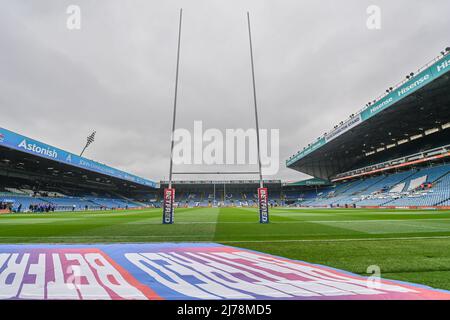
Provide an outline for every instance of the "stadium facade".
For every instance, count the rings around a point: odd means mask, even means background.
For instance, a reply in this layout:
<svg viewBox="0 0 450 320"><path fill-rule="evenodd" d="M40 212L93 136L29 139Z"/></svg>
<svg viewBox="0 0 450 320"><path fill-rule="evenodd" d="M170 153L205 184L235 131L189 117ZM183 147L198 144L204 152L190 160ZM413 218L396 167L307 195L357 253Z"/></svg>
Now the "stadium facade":
<svg viewBox="0 0 450 320"><path fill-rule="evenodd" d="M297 198L296 205L319 207L365 207L450 208L450 52L448 47L445 52L417 72L411 73L400 83L387 89L381 97L367 104L365 108L341 122L330 131L321 136L286 161L287 167L331 182L331 185L310 190L300 188L292 197Z"/></svg>
<svg viewBox="0 0 450 320"><path fill-rule="evenodd" d="M0 127L0 201L3 211L9 210L25 212L30 211L46 211L119 209L151 206L158 190L155 182L111 167L85 158Z"/></svg>

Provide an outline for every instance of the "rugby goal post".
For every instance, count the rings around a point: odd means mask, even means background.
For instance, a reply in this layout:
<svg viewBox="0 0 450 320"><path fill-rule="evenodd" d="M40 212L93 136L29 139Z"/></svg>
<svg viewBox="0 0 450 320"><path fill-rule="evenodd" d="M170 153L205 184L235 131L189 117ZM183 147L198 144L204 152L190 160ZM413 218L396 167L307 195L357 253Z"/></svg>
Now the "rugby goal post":
<svg viewBox="0 0 450 320"><path fill-rule="evenodd" d="M269 223L268 196L268 189L264 187L262 173L260 147L259 126L256 87L255 74L250 18L249 12L247 12L247 19L249 42L250 56L252 76L253 95L256 133L257 140L258 168L259 170L255 172L245 172L241 171L235 172L173 172L173 160L174 138L174 134L176 126L177 97L178 91L179 75L181 34L182 26L182 9L180 9L179 18L177 53L175 84L172 124L170 158L168 187L164 189L163 198L163 224L174 224L174 213L175 191L172 182L173 175L180 175L193 174L197 175L208 174L231 174L235 175L240 174L259 174L259 188L257 189L259 213L259 223L264 224Z"/></svg>

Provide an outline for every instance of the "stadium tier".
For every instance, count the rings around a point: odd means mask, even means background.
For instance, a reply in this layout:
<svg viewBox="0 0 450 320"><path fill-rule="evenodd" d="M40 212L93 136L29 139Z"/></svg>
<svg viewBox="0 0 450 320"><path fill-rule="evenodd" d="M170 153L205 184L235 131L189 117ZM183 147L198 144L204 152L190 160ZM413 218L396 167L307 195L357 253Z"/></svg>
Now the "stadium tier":
<svg viewBox="0 0 450 320"><path fill-rule="evenodd" d="M157 205L158 191L156 183L99 163L21 135L2 128L0 128L0 204L2 208L18 212L71 211L137 208Z"/></svg>
<svg viewBox="0 0 450 320"><path fill-rule="evenodd" d="M450 203L449 173L450 139L450 56L448 51L408 77L396 86L389 88L381 98L367 104L363 110L350 116L348 120L344 121L287 160L286 164L289 168L329 181L331 185L311 187L291 185L286 195L287 203L291 205L318 207L386 207L394 208L403 207L447 207Z"/></svg>
<svg viewBox="0 0 450 320"><path fill-rule="evenodd" d="M174 181L172 186L176 189L175 196L175 205L179 207L194 207L229 206L250 207L257 206L258 200L256 191L259 186L259 181L249 180L206 181L198 180L192 181ZM265 180L264 185L269 189L269 204L272 206L279 206L284 205L282 193L282 185L280 180ZM161 190L168 186L168 181L160 181Z"/></svg>
<svg viewBox="0 0 450 320"><path fill-rule="evenodd" d="M332 188L320 189L320 194L310 194L308 198L304 198L296 201L296 205L316 207L380 207L431 207L446 206L450 198L450 164L443 164L430 167L425 167L407 170L406 171L369 177L364 179L358 179L338 184Z"/></svg>

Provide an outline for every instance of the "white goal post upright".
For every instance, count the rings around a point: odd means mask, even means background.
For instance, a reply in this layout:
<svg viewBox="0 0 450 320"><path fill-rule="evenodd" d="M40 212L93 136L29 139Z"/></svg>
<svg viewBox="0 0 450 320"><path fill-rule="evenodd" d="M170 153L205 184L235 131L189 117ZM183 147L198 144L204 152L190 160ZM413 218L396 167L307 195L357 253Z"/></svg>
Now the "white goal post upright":
<svg viewBox="0 0 450 320"><path fill-rule="evenodd" d="M256 90L255 75L253 53L252 38L251 33L250 16L248 11L247 13L247 19L249 40L250 52L251 67L252 73L253 95L254 105L255 119L257 142L257 147L259 176L259 180L260 184L258 190L258 201L260 220L259 218L260 223L269 223L268 200L268 193L267 188L264 188L263 182L261 162L260 148L259 125L258 116L257 99Z"/></svg>
<svg viewBox="0 0 450 320"><path fill-rule="evenodd" d="M179 18L178 40L177 49L177 58L176 67L175 86L172 123L171 138L170 158L169 173L169 182L168 187L164 189L163 200L163 224L173 224L174 220L174 212L175 190L172 186L173 162L174 136L176 121L177 94L178 92L179 65L180 55L181 33L182 20L182 8L180 9Z"/></svg>
<svg viewBox="0 0 450 320"><path fill-rule="evenodd" d="M163 200L163 224L174 224L174 212L175 190L172 184L172 178L174 174L184 175L189 174L199 175L206 174L259 174L259 188L257 189L259 212L259 222L263 224L269 223L268 198L268 192L263 183L262 168L261 164L260 147L258 112L256 94L255 74L254 69L253 52L249 12L247 12L247 18L249 39L252 76L254 108L257 141L258 165L258 172L249 171L247 172L242 171L232 172L173 172L173 161L174 135L176 124L176 116L177 98L179 71L180 49L181 37L182 15L182 9L180 9L178 37L177 58L176 67L175 88L171 137L169 176L168 187L164 189Z"/></svg>

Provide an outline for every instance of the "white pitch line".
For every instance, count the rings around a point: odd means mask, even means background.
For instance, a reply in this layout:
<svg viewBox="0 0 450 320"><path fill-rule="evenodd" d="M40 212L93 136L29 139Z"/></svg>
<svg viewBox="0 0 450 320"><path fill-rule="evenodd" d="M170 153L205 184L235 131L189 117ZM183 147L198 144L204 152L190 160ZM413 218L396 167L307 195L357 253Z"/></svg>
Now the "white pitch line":
<svg viewBox="0 0 450 320"><path fill-rule="evenodd" d="M429 214L448 214L448 210L415 210L403 211L399 208L398 211L386 211L389 209L381 209L378 211L368 211L360 209L341 209L335 210L322 208L324 212L314 212L315 209L308 213L313 213L318 215L325 214L338 215L341 213L352 213L357 215L360 214L368 215L393 214L406 215ZM295 213L304 214L306 210L312 208L299 209L295 212L294 209L284 208L283 209L273 210L272 213L280 213L293 214L293 212L285 211L281 210L291 210ZM367 210L372 210L371 208Z"/></svg>
<svg viewBox="0 0 450 320"><path fill-rule="evenodd" d="M215 242L224 243L257 243L261 242L268 243L272 243L295 242L340 242L363 241L376 241L399 240L422 240L445 239L450 239L450 236L431 236L429 237L398 237L376 238L365 238L343 239L291 239L269 240L235 240L221 241L219 240Z"/></svg>
<svg viewBox="0 0 450 320"><path fill-rule="evenodd" d="M87 236L82 235L84 236L41 236L37 237L17 236L0 236L0 239L17 238L22 238L33 239L44 238L48 239L52 238L56 239L71 238L128 238L151 237L158 238L162 237L173 238L178 237L176 238L189 237L212 237L215 235L194 235L196 236L188 235L125 235L103 236L93 236L85 235Z"/></svg>
<svg viewBox="0 0 450 320"><path fill-rule="evenodd" d="M409 227L420 228L425 229L429 229L429 228L437 230L443 230L445 231L449 229L447 228L439 227L435 226L423 225L416 225L402 222L404 221L402 220L403 221L398 224L403 225Z"/></svg>
<svg viewBox="0 0 450 320"><path fill-rule="evenodd" d="M423 219L419 218L417 219L410 219L406 220L400 219L391 219L349 220L307 220L285 221L272 221L271 224L291 224L314 223L364 223L371 222L375 223L386 222L394 222L399 224L408 225L403 221L409 221L407 222L415 221L413 222L422 221L450 221L450 218L425 218ZM182 225L209 224L256 224L258 221L226 221L222 222L210 221L180 221L175 224ZM0 224L11 224L24 225L36 223L55 223L61 221L65 222L70 221L79 221L84 219L78 218L76 219L69 219L59 220L55 219L49 220L27 221L17 221L9 220L1 221L0 219ZM153 218L143 219L148 221L140 221L138 220L134 221L126 222L123 224L140 225L146 224L149 225L161 225L159 219ZM439 228L438 226L433 228Z"/></svg>
<svg viewBox="0 0 450 320"><path fill-rule="evenodd" d="M446 239L450 239L450 236L430 236L428 237L398 237L376 238L367 238L333 239L291 239L269 240L216 240L212 239L203 241L204 240L192 240L191 241L192 237L188 237L188 241L194 243L263 243L274 243L317 242L343 242L366 241L381 241L404 240L427 240ZM113 238L147 238L152 236L114 236ZM40 237L36 239L39 239L43 238L48 239L63 239L60 237ZM88 238L84 236L85 237L62 237L64 238L79 239ZM0 243L0 244L5 245L10 245L21 244L19 243ZM166 242L169 240L164 240L162 241L151 241L151 243ZM105 240L110 237L98 237L98 239ZM26 242L25 244L35 244L32 242ZM80 242L80 244L84 244L87 242ZM164 236L159 236L159 238L164 238ZM91 239L96 239L93 237L88 237ZM66 243L58 243L59 244L68 244ZM29 239L34 239L36 238L26 238ZM182 235L177 238L183 237ZM178 242L176 241L169 241L172 242ZM129 242L122 242L125 243L131 243ZM136 242L139 243L145 243L143 242ZM167 238L171 238L169 235ZM0 237L1 239L6 237Z"/></svg>
<svg viewBox="0 0 450 320"><path fill-rule="evenodd" d="M305 220L305 222L315 222L334 223L338 222L337 223L341 222L348 223L353 223L380 222L397 222L400 224L405 221L450 221L450 218L428 218L422 219L418 219L378 219L362 220L364 219L358 220ZM275 222L278 223L280 222Z"/></svg>
<svg viewBox="0 0 450 320"><path fill-rule="evenodd" d="M406 220L398 219L382 219L364 220L308 220L286 221L272 221L271 224L289 224L314 223L354 223L377 222L397 222L400 224ZM206 221L203 222L199 221L187 221L185 222L176 222L176 224L186 225L195 224L254 224L258 221L226 221L222 222ZM409 219L406 221L450 221L450 218L427 218L425 219ZM126 224L161 224L159 220L157 221L151 221L141 222L137 221L127 222Z"/></svg>

